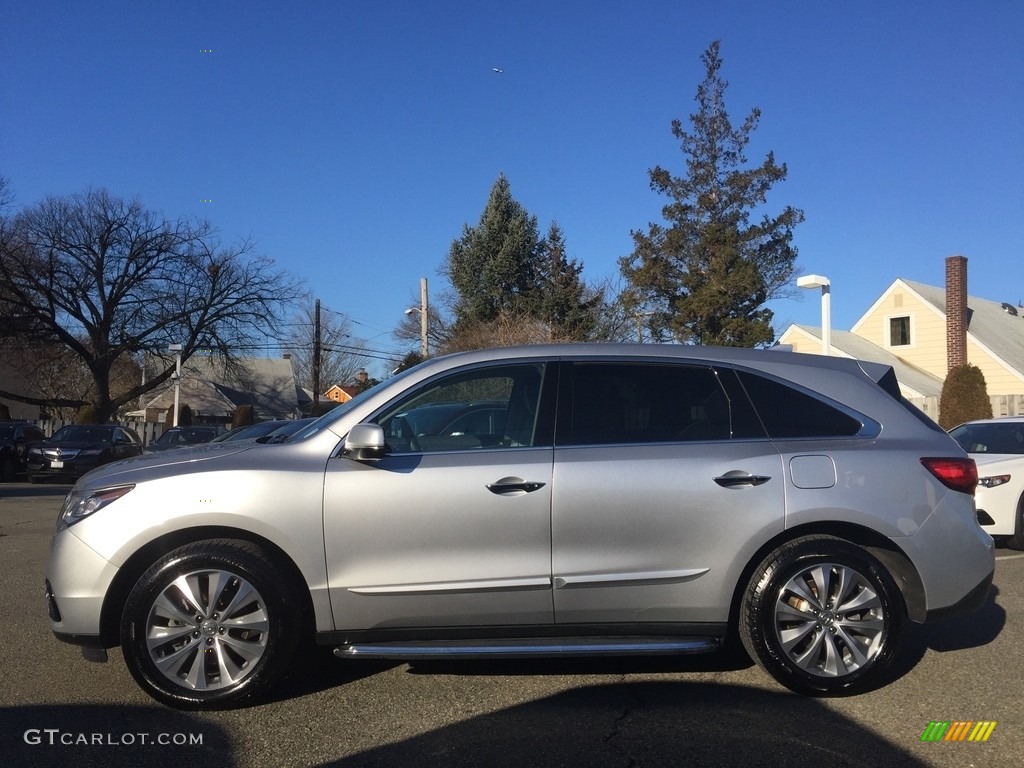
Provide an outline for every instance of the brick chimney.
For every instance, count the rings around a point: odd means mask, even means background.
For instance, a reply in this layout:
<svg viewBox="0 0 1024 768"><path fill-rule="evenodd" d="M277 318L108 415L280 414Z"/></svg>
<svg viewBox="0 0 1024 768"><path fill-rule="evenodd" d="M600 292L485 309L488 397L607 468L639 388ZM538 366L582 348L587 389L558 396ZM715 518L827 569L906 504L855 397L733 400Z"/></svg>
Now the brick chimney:
<svg viewBox="0 0 1024 768"><path fill-rule="evenodd" d="M968 316L967 297L967 258L959 255L946 257L946 324L947 346L947 370L967 363L967 344L966 340Z"/></svg>

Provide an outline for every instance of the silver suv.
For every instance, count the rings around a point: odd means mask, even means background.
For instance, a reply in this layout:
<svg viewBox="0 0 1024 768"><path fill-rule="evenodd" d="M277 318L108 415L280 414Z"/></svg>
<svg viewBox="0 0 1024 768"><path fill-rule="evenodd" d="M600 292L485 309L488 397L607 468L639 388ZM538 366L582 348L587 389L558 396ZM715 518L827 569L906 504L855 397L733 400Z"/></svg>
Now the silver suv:
<svg viewBox="0 0 1024 768"><path fill-rule="evenodd" d="M154 698L171 706L196 709L229 706L268 690L303 640L313 636L345 659L678 653L712 652L734 636L779 683L805 694L852 693L887 682L908 620L920 622L972 612L986 602L993 571L993 543L974 517L975 464L950 437L901 398L892 369L877 364L783 352L674 346L593 344L538 346L472 352L429 360L335 409L283 444L222 443L133 458L97 469L81 479L65 500L55 534L46 587L52 629L60 639L82 645L87 658L106 660L106 649L119 644L134 679ZM417 410L483 403L494 412L457 430L418 430Z"/></svg>

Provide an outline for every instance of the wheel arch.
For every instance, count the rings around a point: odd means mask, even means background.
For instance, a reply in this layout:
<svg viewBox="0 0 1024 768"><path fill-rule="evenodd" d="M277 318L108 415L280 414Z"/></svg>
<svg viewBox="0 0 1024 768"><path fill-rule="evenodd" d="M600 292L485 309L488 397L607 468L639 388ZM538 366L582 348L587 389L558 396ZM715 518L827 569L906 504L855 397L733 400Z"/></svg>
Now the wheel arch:
<svg viewBox="0 0 1024 768"><path fill-rule="evenodd" d="M282 549L272 542L249 531L224 526L204 526L175 531L153 540L132 554L119 569L105 596L101 613L100 637L104 647L113 647L119 644L121 614L129 594L143 573L160 558L181 546L201 541L216 539L242 541L254 545L284 573L291 593L298 596L303 622L303 634L312 633L315 622L314 611L308 585L297 565Z"/></svg>
<svg viewBox="0 0 1024 768"><path fill-rule="evenodd" d="M730 630L734 632L738 629L740 607L748 584L754 572L769 553L789 542L810 535L827 535L842 539L863 548L882 563L896 583L903 598L909 619L919 623L925 620L926 612L926 602L923 584L915 566L906 554L892 540L870 529L850 523L834 522L811 523L786 530L764 543L749 560L736 583L731 604L729 622Z"/></svg>

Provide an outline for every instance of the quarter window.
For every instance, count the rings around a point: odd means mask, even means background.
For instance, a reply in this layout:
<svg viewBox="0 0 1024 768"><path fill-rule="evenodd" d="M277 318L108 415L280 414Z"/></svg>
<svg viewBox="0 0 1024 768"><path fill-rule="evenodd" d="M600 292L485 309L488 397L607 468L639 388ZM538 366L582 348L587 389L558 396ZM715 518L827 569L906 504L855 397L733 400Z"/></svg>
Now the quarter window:
<svg viewBox="0 0 1024 768"><path fill-rule="evenodd" d="M780 382L747 372L737 371L738 376L772 439L807 437L824 437L853 436L861 431L863 424L848 414L812 396Z"/></svg>

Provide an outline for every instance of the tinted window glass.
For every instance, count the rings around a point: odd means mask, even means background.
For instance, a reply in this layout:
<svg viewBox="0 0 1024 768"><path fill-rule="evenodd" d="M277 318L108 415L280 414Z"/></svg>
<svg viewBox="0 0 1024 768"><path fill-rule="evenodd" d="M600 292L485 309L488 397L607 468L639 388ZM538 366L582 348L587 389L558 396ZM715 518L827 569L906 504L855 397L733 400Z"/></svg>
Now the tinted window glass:
<svg viewBox="0 0 1024 768"><path fill-rule="evenodd" d="M714 369L706 366L623 363L579 363L569 367L569 399L560 417L558 445L584 445L718 440L740 437L764 436L762 430L748 418L736 418L740 412L751 410L743 403L735 403Z"/></svg>
<svg viewBox="0 0 1024 768"><path fill-rule="evenodd" d="M1014 422L990 423L967 424L959 426L950 431L950 434L964 450L970 453L1024 454L1024 423Z"/></svg>
<svg viewBox="0 0 1024 768"><path fill-rule="evenodd" d="M861 422L832 406L812 396L777 381L743 371L736 371L771 438L853 436L863 428Z"/></svg>
<svg viewBox="0 0 1024 768"><path fill-rule="evenodd" d="M384 429L390 451L394 453L461 450L500 447L528 447L536 444L535 437L544 366L540 364L525 364L481 369L450 376L422 387L383 413L377 421Z"/></svg>

